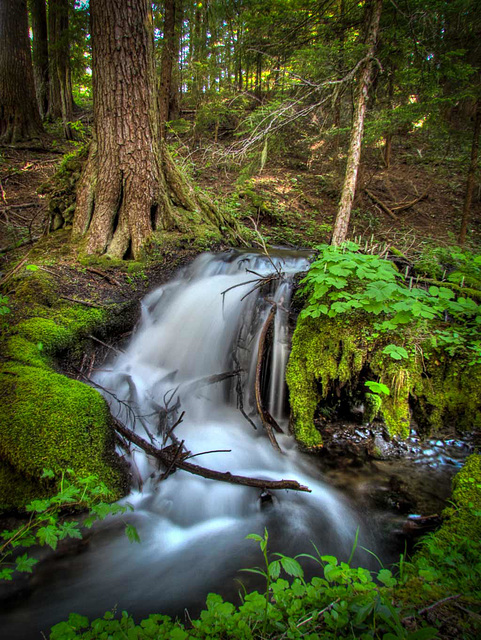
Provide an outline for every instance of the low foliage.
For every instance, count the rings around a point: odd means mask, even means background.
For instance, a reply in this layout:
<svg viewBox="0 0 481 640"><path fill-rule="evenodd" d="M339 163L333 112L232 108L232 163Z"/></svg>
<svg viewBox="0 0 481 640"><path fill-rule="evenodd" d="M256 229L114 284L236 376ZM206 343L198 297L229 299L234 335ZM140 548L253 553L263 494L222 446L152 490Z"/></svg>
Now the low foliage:
<svg viewBox="0 0 481 640"><path fill-rule="evenodd" d="M48 546L55 550L59 542L67 538L83 538L78 521L63 518L67 510L71 513L80 509L89 511L89 515L83 521L82 526L90 528L96 520L102 520L108 515L117 515L133 509L130 505L113 504L109 503L114 497L112 492L94 475L79 477L69 468L56 479L57 493L51 497L34 500L24 508L29 518L15 529L3 531L0 535L0 580L12 580L15 571L30 573L38 560L26 553L21 554L21 550L35 546ZM126 533L131 541L139 541L137 531L130 525L126 525ZM45 481L55 481L54 471L45 469L42 476Z"/></svg>
<svg viewBox="0 0 481 640"><path fill-rule="evenodd" d="M357 311L372 314L378 318L374 324L374 329L381 332L394 331L402 326L415 323L422 327L428 327L434 331L433 346L445 347L451 355L458 350L468 350L472 355L471 364L481 363L481 341L478 336L481 323L481 307L470 297L456 294L449 286L431 286L427 289L415 285L413 278L407 279L397 269L393 263L376 255L362 253L358 244L349 241L340 248L328 245L319 245L320 254L302 282L309 297L307 306L301 313L302 317L310 316L315 318L325 315L332 317ZM388 345L383 352L398 360L409 357L405 348L397 345ZM471 259L474 266L481 262L481 256Z"/></svg>

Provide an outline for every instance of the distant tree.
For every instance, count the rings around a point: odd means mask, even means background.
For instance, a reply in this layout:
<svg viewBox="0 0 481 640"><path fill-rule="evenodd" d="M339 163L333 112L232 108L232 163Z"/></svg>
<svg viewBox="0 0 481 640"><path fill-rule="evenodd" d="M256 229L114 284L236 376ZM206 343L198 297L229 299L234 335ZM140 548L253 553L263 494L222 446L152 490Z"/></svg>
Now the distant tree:
<svg viewBox="0 0 481 640"><path fill-rule="evenodd" d="M337 245L346 240L352 207L356 189L357 177L360 161L365 118L369 89L371 84L373 60L375 53L380 19L382 8L382 0L367 0L365 12L366 49L364 61L360 68L356 101L352 127L346 168L341 197L333 229L332 244Z"/></svg>
<svg viewBox="0 0 481 640"><path fill-rule="evenodd" d="M481 129L481 98L478 98L476 105L473 136L471 148L471 155L470 160L465 194L463 208L463 213L459 241L462 246L466 242L467 229L471 208L473 194L475 183L475 178L478 165L479 140Z"/></svg>
<svg viewBox="0 0 481 640"><path fill-rule="evenodd" d="M94 105L94 137L79 185L73 228L74 237L85 237L85 249L87 253L106 254L119 258L138 257L153 231L188 229L190 225L210 224L218 227L226 223L189 185L173 163L160 136L160 123L155 68L151 4L149 0L91 0L93 97ZM193 224L184 214L188 211L195 220Z"/></svg>
<svg viewBox="0 0 481 640"><path fill-rule="evenodd" d="M0 6L0 142L7 143L15 143L19 141L38 137L43 133L43 129L35 92L28 26L27 0L1 0Z"/></svg>
<svg viewBox="0 0 481 640"><path fill-rule="evenodd" d="M48 7L49 62L50 68L50 110L49 115L53 118L62 118L65 134L68 140L73 136L68 124L73 118L74 105L72 89L70 62L70 39L69 26L70 0L49 0Z"/></svg>
<svg viewBox="0 0 481 640"><path fill-rule="evenodd" d="M49 67L48 44L47 15L46 0L29 0L33 36L32 49L32 54L35 86L38 104L42 118L47 115L49 104Z"/></svg>

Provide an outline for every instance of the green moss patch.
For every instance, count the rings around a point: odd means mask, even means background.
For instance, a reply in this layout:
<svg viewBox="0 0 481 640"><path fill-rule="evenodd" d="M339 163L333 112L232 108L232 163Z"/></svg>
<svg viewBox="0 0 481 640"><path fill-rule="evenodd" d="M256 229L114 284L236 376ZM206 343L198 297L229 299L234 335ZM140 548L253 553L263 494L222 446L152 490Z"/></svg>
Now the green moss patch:
<svg viewBox="0 0 481 640"><path fill-rule="evenodd" d="M0 375L0 458L7 461L14 470L31 479L39 478L44 467L60 473L64 468L71 468L79 474L95 473L110 487L116 489L119 496L122 483L122 474L114 456L113 432L110 426L110 413L105 401L97 391L88 386L47 369L13 363L5 367Z"/></svg>
<svg viewBox="0 0 481 640"><path fill-rule="evenodd" d="M405 438L409 435L412 413L422 433L428 434L445 426L453 426L459 429L471 430L481 427L481 365L469 363L469 359L458 356L451 356L439 349L432 349L427 336L412 334L406 329L397 335L373 335L372 319L363 314L352 314L349 319L300 317L293 336L292 349L287 369L286 377L289 388L293 431L301 445L311 448L322 444L321 436L313 424L316 411L325 407L326 400L335 395L345 403L355 398L367 404L367 419L381 418L391 436ZM387 343L416 344L409 352L409 357L398 360L384 352ZM391 393L372 397L363 383L367 380L382 382Z"/></svg>

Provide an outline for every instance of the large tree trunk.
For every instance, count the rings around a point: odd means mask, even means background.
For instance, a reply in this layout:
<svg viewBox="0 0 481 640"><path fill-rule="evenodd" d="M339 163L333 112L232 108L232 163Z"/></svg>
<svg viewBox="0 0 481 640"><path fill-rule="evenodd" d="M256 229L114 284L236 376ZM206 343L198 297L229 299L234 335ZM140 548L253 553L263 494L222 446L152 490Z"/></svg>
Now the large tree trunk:
<svg viewBox="0 0 481 640"><path fill-rule="evenodd" d="M358 92L351 133L346 170L340 202L336 218L331 242L335 245L342 243L347 237L349 222L356 188L357 178L361 154L361 150L367 101L371 82L373 60L375 52L380 18L382 7L382 0L370 0L366 5L366 40L367 48L365 61L360 70L358 88Z"/></svg>
<svg viewBox="0 0 481 640"><path fill-rule="evenodd" d="M0 142L7 143L12 143L37 137L43 133L43 129L35 93L28 27L27 0L1 0L0 7Z"/></svg>
<svg viewBox="0 0 481 640"><path fill-rule="evenodd" d="M466 187L463 209L462 223L460 232L459 243L463 246L466 240L467 229L471 208L472 198L475 182L475 178L478 162L479 139L481 130L481 100L479 97L476 103L476 110L474 128L471 150L471 156Z"/></svg>
<svg viewBox="0 0 481 640"><path fill-rule="evenodd" d="M189 225L181 210L191 211L192 225L210 224L220 226L226 223L208 205L195 194L175 167L160 137L159 111L155 77L151 3L147 0L125 0L121 3L110 0L91 0L91 24L93 64L94 138L79 186L73 229L74 236L86 236L85 250L89 253L106 254L120 258L140 255L143 246L154 230L187 229Z"/></svg>
<svg viewBox="0 0 481 640"><path fill-rule="evenodd" d="M38 104L42 118L47 115L49 103L49 68L48 43L46 0L29 0L33 35L32 54L35 86Z"/></svg>
<svg viewBox="0 0 481 640"><path fill-rule="evenodd" d="M61 117L66 138L71 139L72 133L68 123L72 121L74 106L71 77L70 64L69 10L70 10L69 0L49 0L48 20L49 42L50 82L50 96L49 115L53 118Z"/></svg>

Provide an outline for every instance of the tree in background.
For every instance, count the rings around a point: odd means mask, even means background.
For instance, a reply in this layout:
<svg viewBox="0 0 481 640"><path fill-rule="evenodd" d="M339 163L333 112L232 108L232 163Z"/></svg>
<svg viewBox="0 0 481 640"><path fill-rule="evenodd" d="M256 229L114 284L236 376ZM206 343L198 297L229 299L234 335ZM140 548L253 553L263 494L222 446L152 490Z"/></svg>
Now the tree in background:
<svg viewBox="0 0 481 640"><path fill-rule="evenodd" d="M35 86L38 104L42 119L46 116L49 110L49 67L48 44L47 15L46 0L29 0L29 6L31 18L33 38L32 47L32 55L34 74Z"/></svg>
<svg viewBox="0 0 481 640"><path fill-rule="evenodd" d="M91 0L94 118L94 136L85 168L80 181L73 227L74 236L86 238L85 249L87 253L106 254L119 258L130 256L139 257L143 246L155 230L182 228L188 226L184 215L186 211L195 212L201 221L218 226L225 223L190 187L174 165L161 138L157 86L155 71L151 3L147 0L125 0L121 3L111 0Z"/></svg>
<svg viewBox="0 0 481 640"><path fill-rule="evenodd" d="M371 84L373 60L375 53L380 19L382 8L382 0L370 0L366 5L365 13L366 35L366 55L359 72L358 89L349 146L346 170L339 207L335 220L331 242L336 246L346 239L352 207L356 189L357 177L361 154L361 149L369 89Z"/></svg>
<svg viewBox="0 0 481 640"><path fill-rule="evenodd" d="M4 143L14 143L42 136L43 130L35 92L28 28L27 0L3 0L0 4L0 83L0 141Z"/></svg>
<svg viewBox="0 0 481 640"><path fill-rule="evenodd" d="M67 139L72 139L72 133L69 124L73 119L74 103L73 99L70 63L70 39L69 24L70 0L49 0L48 14L49 55L50 77L50 93L49 116L53 118L62 118L65 135Z"/></svg>

